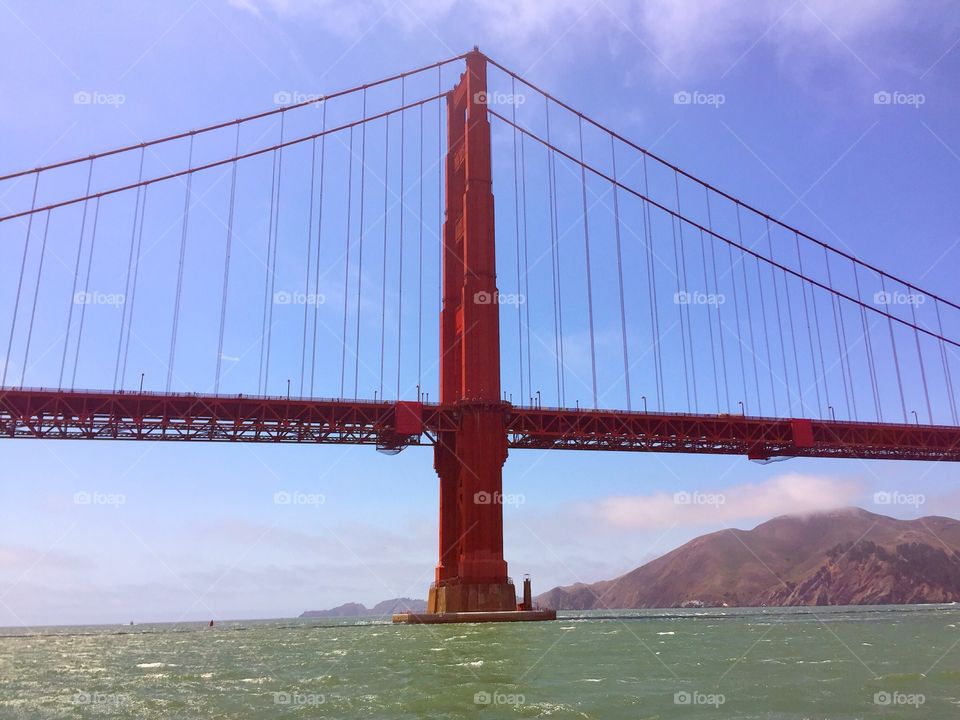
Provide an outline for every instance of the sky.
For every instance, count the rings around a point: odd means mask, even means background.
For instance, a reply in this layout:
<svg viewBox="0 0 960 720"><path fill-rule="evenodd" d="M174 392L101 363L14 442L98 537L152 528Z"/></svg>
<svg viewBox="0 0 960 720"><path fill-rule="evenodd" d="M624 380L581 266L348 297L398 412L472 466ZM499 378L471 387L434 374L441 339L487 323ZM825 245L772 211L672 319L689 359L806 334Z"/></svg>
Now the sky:
<svg viewBox="0 0 960 720"><path fill-rule="evenodd" d="M952 300L960 255L960 209L955 200L960 170L960 11L950 2L782 2L583 0L488 2L406 0L344 3L321 0L214 0L82 5L0 0L0 173L11 172L267 110L280 98L328 93L462 53L475 46L543 88L688 171L815 236ZM5 441L0 446L0 626L297 616L302 610L402 596L425 597L436 560L438 488L429 448L413 448L391 457L365 446ZM741 457L517 450L504 467L505 553L514 578L530 572L537 593L559 584L611 579L701 534L731 527L749 528L775 515L853 505L901 518L960 514L960 489L955 469L945 464L795 459L761 466ZM210 340L199 294L192 297L177 390L205 389L211 364L191 361L190 347ZM238 366L224 381L229 392L249 392L257 374L256 353L246 357L242 321L237 320L223 359ZM295 370L297 314L279 329L277 368L267 389L280 394ZM111 386L113 338L89 352L78 386ZM0 236L4 246L2 327L7 328L21 232ZM134 359L124 382L136 382L143 367L148 389L163 389L163 359ZM230 190L228 174L196 187L218 208ZM57 354L31 372L26 384L56 384ZM148 268L173 261L180 226L174 227ZM265 202L241 179L241 204L251 213ZM141 334L169 321L144 303ZM573 376L583 375L582 339L571 333ZM192 232L223 233L201 207ZM31 188L22 182L0 200L13 208ZM324 366L321 395L336 394L336 373ZM305 158L290 154L287 173L306 171ZM151 162L183 162L184 146ZM428 212L436 209L435 186L425 181ZM257 314L256 292L236 303ZM510 152L508 136L497 135L494 152ZM638 374L633 403L651 381ZM40 310L39 338L54 312ZM425 352L436 351L431 318ZM104 292L117 268L104 265ZM498 237L509 236L498 215Z"/></svg>

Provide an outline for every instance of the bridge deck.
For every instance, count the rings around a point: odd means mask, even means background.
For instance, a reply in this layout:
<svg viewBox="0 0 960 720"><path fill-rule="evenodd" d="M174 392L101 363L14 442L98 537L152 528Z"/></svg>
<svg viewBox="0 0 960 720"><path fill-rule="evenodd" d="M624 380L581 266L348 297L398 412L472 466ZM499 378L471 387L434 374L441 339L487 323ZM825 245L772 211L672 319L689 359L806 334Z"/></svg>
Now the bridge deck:
<svg viewBox="0 0 960 720"><path fill-rule="evenodd" d="M388 450L432 443L438 432L456 430L459 420L458 405L250 396L107 392L14 388L0 390L0 436L15 438L117 440L169 440L372 444ZM741 454L756 459L790 456L960 461L960 431L959 427L772 418L731 415L706 415L504 406L510 448Z"/></svg>

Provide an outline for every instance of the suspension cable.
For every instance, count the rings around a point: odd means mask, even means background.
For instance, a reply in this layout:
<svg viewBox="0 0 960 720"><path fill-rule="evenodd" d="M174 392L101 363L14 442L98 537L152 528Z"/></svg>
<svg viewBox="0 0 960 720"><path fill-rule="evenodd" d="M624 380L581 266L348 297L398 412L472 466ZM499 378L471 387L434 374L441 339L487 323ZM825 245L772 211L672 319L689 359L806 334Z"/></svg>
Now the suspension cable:
<svg viewBox="0 0 960 720"><path fill-rule="evenodd" d="M583 140L581 123L579 129L579 139L581 174L582 203L585 257L586 261L585 266L587 290L589 326L591 349L591 359L593 407L598 408L595 338L594 331L593 302L591 261L589 227L589 222L586 195L586 173L583 161Z"/></svg>
<svg viewBox="0 0 960 720"><path fill-rule="evenodd" d="M58 382L58 389L62 389L69 343L72 327L72 321L74 308L77 303L77 286L79 279L83 242L89 201L85 201L83 206L74 272L73 282L69 299L68 314L64 345ZM94 161L91 160L89 166L85 194L89 194L91 184Z"/></svg>
<svg viewBox="0 0 960 720"><path fill-rule="evenodd" d="M23 364L21 368L21 387L25 385L25 376L28 366L28 362L37 306L46 250L50 219L51 212L47 211L43 234L40 257L38 267L33 301L24 354Z"/></svg>
<svg viewBox="0 0 960 720"><path fill-rule="evenodd" d="M178 267L178 271L170 347L169 361L167 367L166 392L170 392L172 382L179 320L179 316L183 279L183 275L191 201L192 174L187 176ZM194 138L191 135L188 156L188 166L192 165Z"/></svg>
<svg viewBox="0 0 960 720"><path fill-rule="evenodd" d="M223 353L223 349L229 281L230 262L232 246L237 178L237 162L232 166L227 229L225 246L224 269L222 287L221 307L218 338L218 347L217 351L214 392L219 393ZM239 152L240 127L238 124L235 143L235 155Z"/></svg>
<svg viewBox="0 0 960 720"><path fill-rule="evenodd" d="M94 254L96 246L96 242L100 204L100 199L98 198L95 206L90 249L85 276L84 291L84 298L89 298L90 281ZM76 379L79 361L83 330L87 304L85 301L81 306L77 340L74 359L71 382L71 388L76 388Z"/></svg>
<svg viewBox="0 0 960 720"><path fill-rule="evenodd" d="M627 409L628 411L632 410L630 384L630 368L628 354L624 286L623 275L618 188L614 183L613 189L615 236L616 245L621 328L623 351L624 375ZM613 137L611 139L611 153L613 177L615 181L617 177L616 160L616 150Z"/></svg>
<svg viewBox="0 0 960 720"><path fill-rule="evenodd" d="M10 359L17 321L24 276L32 233L33 214L32 210L36 205L36 200L39 181L39 172L36 173L31 204L31 213L28 219L20 270L12 317L7 349L2 378L0 385L6 386L6 379L10 364Z"/></svg>

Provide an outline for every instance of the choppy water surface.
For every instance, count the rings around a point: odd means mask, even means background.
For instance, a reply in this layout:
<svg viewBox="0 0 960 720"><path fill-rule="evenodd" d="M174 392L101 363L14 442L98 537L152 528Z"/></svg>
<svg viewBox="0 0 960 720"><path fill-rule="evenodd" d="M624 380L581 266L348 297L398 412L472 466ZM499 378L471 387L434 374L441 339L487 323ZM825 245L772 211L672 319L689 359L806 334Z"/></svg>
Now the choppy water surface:
<svg viewBox="0 0 960 720"><path fill-rule="evenodd" d="M960 606L870 608L644 611L569 614L549 623L424 626L395 626L386 621L345 622L305 620L226 622L212 628L188 624L0 630L0 718L459 718L540 717L563 718L741 718L835 720L851 718L960 718Z"/></svg>

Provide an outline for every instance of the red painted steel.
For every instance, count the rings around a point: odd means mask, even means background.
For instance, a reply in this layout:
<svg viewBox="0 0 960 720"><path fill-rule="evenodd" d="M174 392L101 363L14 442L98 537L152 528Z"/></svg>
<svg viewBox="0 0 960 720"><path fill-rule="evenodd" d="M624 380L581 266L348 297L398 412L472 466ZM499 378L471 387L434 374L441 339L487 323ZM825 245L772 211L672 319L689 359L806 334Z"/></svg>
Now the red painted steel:
<svg viewBox="0 0 960 720"><path fill-rule="evenodd" d="M456 433L462 426L464 415L462 405L421 404L422 433L413 436L398 432L398 404L384 402L229 395L193 395L146 393L119 393L27 388L0 390L0 435L10 438L311 443L334 444L364 444L399 447L434 444L446 433ZM555 449L743 455L764 458L796 456L902 460L960 461L960 427L803 420L810 427L811 441L796 436L796 420L732 415L697 415L505 406L500 407L509 449Z"/></svg>
<svg viewBox="0 0 960 720"><path fill-rule="evenodd" d="M501 400L498 293L496 283L494 220L489 119L486 104L486 60L477 50L467 55L465 72L447 98L448 142L446 162L446 215L443 230L442 307L440 321L440 404L458 408L458 428L438 433L435 448L435 465L440 485L439 558L429 599L430 611L515 610L515 596L503 555L502 467L507 455L504 408Z"/></svg>

